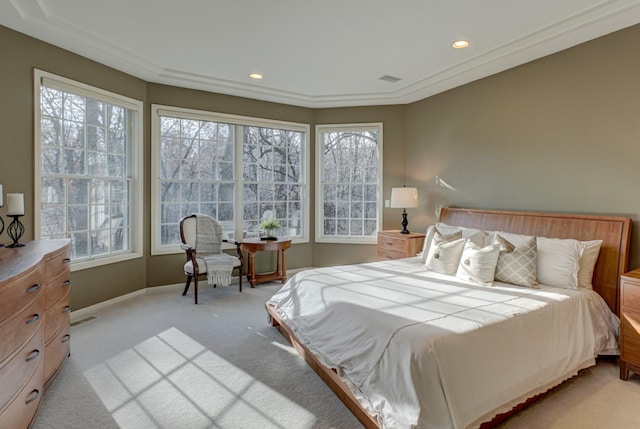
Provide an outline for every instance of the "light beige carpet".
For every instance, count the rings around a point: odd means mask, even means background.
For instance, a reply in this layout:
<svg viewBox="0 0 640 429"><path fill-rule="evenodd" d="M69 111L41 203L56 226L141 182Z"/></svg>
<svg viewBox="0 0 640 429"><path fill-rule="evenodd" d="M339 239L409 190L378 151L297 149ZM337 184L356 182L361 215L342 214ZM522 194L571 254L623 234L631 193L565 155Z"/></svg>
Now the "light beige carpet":
<svg viewBox="0 0 640 429"><path fill-rule="evenodd" d="M95 311L95 318L72 327L72 353L56 380L45 394L35 429L72 429L211 428L346 429L362 427L352 415L268 322L263 303L282 285L273 283L237 291L237 287L219 288L201 287L199 305L193 305L193 295L181 297L182 285L153 288L147 294ZM599 428L640 428L640 414L636 410L640 401L640 378L634 375L628 382L619 381L617 361L608 359L581 373L499 426L503 428Z"/></svg>

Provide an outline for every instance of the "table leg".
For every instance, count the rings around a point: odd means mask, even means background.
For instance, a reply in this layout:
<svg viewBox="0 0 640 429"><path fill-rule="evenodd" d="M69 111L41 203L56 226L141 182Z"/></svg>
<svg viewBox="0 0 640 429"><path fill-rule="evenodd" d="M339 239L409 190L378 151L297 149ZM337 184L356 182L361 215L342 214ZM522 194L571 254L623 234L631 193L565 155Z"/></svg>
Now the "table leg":
<svg viewBox="0 0 640 429"><path fill-rule="evenodd" d="M285 283L287 279L286 270L286 258L285 253L286 255L286 250L282 250L282 271L281 275L282 283Z"/></svg>
<svg viewBox="0 0 640 429"><path fill-rule="evenodd" d="M250 280L250 284L252 288L254 288L256 284L255 262L255 252L249 252L249 264Z"/></svg>
<svg viewBox="0 0 640 429"><path fill-rule="evenodd" d="M276 268L275 272L279 278L280 276L281 278L281 256L282 250L277 250L276 253L277 258L276 259Z"/></svg>

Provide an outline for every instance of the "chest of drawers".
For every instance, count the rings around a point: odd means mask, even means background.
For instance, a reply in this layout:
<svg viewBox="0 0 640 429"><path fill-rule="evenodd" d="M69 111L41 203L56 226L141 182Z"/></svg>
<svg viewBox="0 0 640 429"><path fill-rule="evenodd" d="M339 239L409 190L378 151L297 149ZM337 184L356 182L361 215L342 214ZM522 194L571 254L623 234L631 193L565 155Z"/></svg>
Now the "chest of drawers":
<svg viewBox="0 0 640 429"><path fill-rule="evenodd" d="M69 310L70 266L69 253L70 245L68 240L30 241L22 248L0 248L0 427L21 429L30 427L34 421L45 386L49 384L69 353Z"/></svg>
<svg viewBox="0 0 640 429"><path fill-rule="evenodd" d="M416 233L403 234L398 231L389 230L391 231L382 231L378 232L377 251L378 260L384 260L404 258L414 256L421 251L426 234Z"/></svg>

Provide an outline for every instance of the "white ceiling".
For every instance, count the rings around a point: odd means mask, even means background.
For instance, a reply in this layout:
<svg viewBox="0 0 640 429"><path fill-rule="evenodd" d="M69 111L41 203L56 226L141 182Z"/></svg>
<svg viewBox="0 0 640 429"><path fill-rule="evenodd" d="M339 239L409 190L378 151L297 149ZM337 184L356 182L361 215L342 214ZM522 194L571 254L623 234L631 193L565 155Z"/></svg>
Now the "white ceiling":
<svg viewBox="0 0 640 429"><path fill-rule="evenodd" d="M640 0L225 0L0 0L0 24L149 81L307 107L328 107L410 103L640 22ZM467 49L455 50L450 44L461 37L472 43ZM261 81L251 80L247 75L255 70L265 75ZM401 78L396 84L379 79L386 75Z"/></svg>

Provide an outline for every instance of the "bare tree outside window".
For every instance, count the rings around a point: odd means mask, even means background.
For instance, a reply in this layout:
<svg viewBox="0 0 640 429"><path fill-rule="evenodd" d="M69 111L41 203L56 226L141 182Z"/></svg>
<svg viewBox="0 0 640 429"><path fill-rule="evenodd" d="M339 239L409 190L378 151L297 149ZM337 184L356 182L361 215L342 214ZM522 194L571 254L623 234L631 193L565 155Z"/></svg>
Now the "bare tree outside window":
<svg viewBox="0 0 640 429"><path fill-rule="evenodd" d="M70 238L72 243L72 259L77 260L98 257L131 250L130 235L131 228L130 217L131 177L128 160L133 117L130 109L92 97L42 85L40 89L40 220L40 239Z"/></svg>
<svg viewBox="0 0 640 429"><path fill-rule="evenodd" d="M182 115L180 109L158 109L158 124L152 131L158 135L152 139L159 149L156 153L159 177L158 202L160 229L153 232L158 236L159 249L165 245L167 249L180 243L179 222L182 217L195 213L207 214L220 221L227 236L238 239L259 234L259 224L266 219L275 219L282 227L275 234L301 239L305 233L306 195L305 155L306 133L298 130L218 121L213 113L209 121L207 112L187 112Z"/></svg>
<svg viewBox="0 0 640 429"><path fill-rule="evenodd" d="M229 124L162 116L160 120L160 152L161 188L160 192L161 228L161 245L179 244L179 221L183 216L194 213L200 213L210 215L219 221L228 235L233 237L234 225L234 200L235 184L234 153L235 127Z"/></svg>
<svg viewBox="0 0 640 429"><path fill-rule="evenodd" d="M320 177L318 191L319 206L318 229L318 238L327 240L346 240L376 237L379 220L379 199L381 184L380 170L381 156L381 124L368 126L318 126L318 133Z"/></svg>

